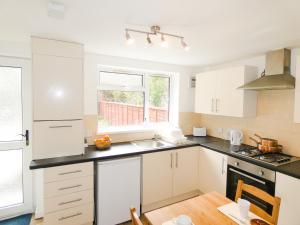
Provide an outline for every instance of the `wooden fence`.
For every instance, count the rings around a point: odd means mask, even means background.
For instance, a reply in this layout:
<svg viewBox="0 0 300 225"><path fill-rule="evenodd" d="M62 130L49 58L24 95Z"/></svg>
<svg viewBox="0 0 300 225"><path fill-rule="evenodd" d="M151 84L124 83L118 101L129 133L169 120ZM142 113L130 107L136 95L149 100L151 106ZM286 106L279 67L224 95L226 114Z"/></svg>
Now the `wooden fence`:
<svg viewBox="0 0 300 225"><path fill-rule="evenodd" d="M98 110L100 118L101 118L102 122L109 124L111 126L123 126L128 125L141 124L144 120L144 107L127 104L111 102L101 101L98 104ZM161 122L168 121L168 110L154 107L150 107L150 122Z"/></svg>

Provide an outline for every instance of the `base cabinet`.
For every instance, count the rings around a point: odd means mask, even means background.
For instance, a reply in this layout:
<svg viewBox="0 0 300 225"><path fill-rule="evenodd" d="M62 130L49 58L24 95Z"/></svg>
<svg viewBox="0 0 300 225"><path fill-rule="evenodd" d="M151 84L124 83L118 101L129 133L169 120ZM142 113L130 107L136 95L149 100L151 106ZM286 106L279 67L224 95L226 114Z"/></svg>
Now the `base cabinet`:
<svg viewBox="0 0 300 225"><path fill-rule="evenodd" d="M299 225L300 223L300 215L299 217L300 210L299 206L300 196L300 180L283 174L277 172L276 175L276 180L275 195L281 198L281 204L279 212L279 216L278 225Z"/></svg>
<svg viewBox="0 0 300 225"><path fill-rule="evenodd" d="M188 148L183 148L178 150L174 150L152 153L143 155L142 160L143 177L142 180L142 201L143 213L145 208L150 205L155 205L156 203L165 202L161 204L157 204L157 208L169 203L167 202L169 200L178 196L182 196L193 191L197 191L198 169L198 147L192 147ZM154 209L156 206L150 208Z"/></svg>
<svg viewBox="0 0 300 225"><path fill-rule="evenodd" d="M225 197L226 193L227 165L227 156L223 154L202 147L200 148L199 159L199 190L204 193L207 193L212 191L216 191L224 195Z"/></svg>

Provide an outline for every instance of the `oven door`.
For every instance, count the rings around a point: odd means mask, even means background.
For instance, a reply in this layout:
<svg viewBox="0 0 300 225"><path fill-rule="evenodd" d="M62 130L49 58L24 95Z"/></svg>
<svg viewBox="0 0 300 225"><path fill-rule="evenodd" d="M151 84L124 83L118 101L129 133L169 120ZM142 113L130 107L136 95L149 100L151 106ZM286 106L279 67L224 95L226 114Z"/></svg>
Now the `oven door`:
<svg viewBox="0 0 300 225"><path fill-rule="evenodd" d="M235 199L236 192L237 188L238 180L242 180L247 184L254 186L268 193L273 196L274 196L275 192L275 183L271 181L264 179L263 179L245 171L239 169L235 167L228 165L227 178L227 183L226 196L232 200L234 201ZM259 207L261 208L270 214L272 213L272 206L269 204L248 193L243 192L242 194L242 198L247 200Z"/></svg>

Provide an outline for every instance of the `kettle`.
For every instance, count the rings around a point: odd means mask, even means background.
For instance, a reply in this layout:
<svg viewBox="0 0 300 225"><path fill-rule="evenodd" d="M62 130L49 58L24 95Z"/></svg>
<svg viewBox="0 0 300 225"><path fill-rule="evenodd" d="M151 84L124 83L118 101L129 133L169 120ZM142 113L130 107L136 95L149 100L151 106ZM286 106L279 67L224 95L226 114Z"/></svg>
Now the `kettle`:
<svg viewBox="0 0 300 225"><path fill-rule="evenodd" d="M233 129L229 130L227 135L230 141L230 144L233 145L241 145L241 144L243 140L243 135L242 131Z"/></svg>

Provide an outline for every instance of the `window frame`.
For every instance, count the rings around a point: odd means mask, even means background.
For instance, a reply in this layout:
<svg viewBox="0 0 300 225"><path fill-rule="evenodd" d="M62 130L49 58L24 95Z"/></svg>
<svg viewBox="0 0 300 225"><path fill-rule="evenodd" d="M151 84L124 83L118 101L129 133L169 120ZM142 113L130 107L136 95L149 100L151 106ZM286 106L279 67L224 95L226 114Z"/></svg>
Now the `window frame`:
<svg viewBox="0 0 300 225"><path fill-rule="evenodd" d="M143 92L144 96L144 123L136 125L118 126L112 126L104 128L100 128L97 121L98 134L104 133L122 133L144 131L153 130L157 129L157 125L174 123L174 121L171 121L171 112L172 110L171 103L175 101L171 98L174 84L174 79L172 74L165 73L161 72L149 72L141 71L123 70L113 69L115 68L99 68L98 72L97 83L97 105L99 101L98 95L98 91L105 90L130 91ZM169 79L168 96L168 121L155 123L150 121L150 89L148 77L153 76L165 77ZM112 85L100 85L100 73L111 73L118 74L131 75L142 76L142 86L134 88L133 87ZM97 106L97 116L99 116L99 109Z"/></svg>

